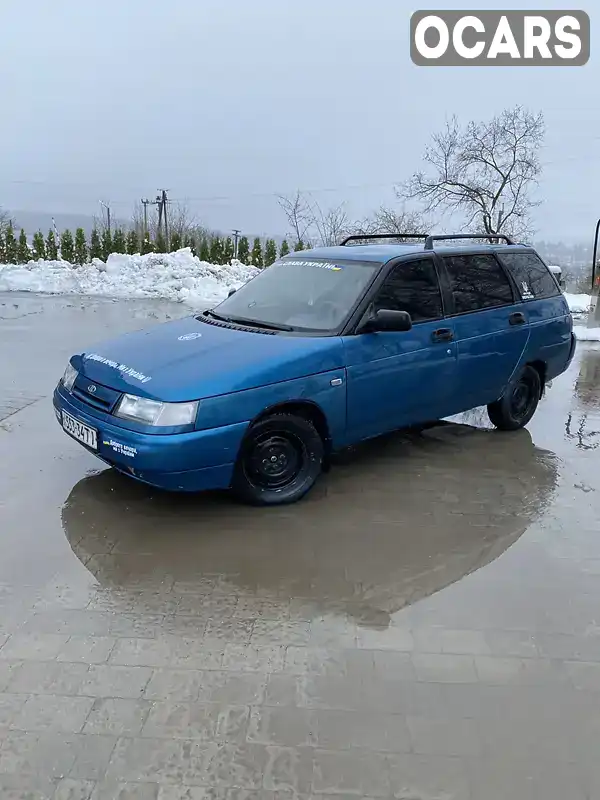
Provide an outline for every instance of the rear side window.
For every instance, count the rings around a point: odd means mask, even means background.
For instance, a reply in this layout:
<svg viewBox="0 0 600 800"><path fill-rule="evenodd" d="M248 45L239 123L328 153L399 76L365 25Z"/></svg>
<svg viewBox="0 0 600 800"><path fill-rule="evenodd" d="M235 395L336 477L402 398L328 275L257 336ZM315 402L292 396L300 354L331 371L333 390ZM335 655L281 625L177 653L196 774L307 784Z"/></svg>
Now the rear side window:
<svg viewBox="0 0 600 800"><path fill-rule="evenodd" d="M432 259L421 259L410 262L404 262L394 267L380 288L374 300L375 310L384 309L404 311L410 313L413 323L439 319L443 316L441 293L436 269Z"/></svg>
<svg viewBox="0 0 600 800"><path fill-rule="evenodd" d="M540 299L559 295L560 290L554 278L542 260L534 253L511 253L505 252L498 254L503 264L512 274L523 299Z"/></svg>
<svg viewBox="0 0 600 800"><path fill-rule="evenodd" d="M494 256L487 254L475 254L471 255L460 255L443 257L449 275L456 313L465 313L500 306L509 305L514 302L513 293L509 280Z"/></svg>

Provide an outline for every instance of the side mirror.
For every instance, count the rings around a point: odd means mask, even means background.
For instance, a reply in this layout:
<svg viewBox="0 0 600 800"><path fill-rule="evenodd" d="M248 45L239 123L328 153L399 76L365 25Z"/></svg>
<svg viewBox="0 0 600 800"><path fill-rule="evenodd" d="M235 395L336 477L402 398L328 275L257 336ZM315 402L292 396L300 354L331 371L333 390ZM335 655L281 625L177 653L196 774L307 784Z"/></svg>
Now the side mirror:
<svg viewBox="0 0 600 800"><path fill-rule="evenodd" d="M359 333L384 332L403 332L411 330L412 326L412 321L409 312L387 309L380 309L367 319L359 329Z"/></svg>
<svg viewBox="0 0 600 800"><path fill-rule="evenodd" d="M231 288L228 293L228 297L231 297L236 291L236 289L235 288Z"/></svg>

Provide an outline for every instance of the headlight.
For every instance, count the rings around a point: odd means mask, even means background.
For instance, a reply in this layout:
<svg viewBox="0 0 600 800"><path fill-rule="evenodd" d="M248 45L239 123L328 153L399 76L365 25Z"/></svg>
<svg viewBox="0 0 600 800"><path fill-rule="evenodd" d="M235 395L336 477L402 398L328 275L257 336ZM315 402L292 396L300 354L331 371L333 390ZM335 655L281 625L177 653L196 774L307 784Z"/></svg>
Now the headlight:
<svg viewBox="0 0 600 800"><path fill-rule="evenodd" d="M117 417L153 426L167 427L194 424L198 408L198 401L181 403L165 403L139 397L132 395L124 394L115 412Z"/></svg>
<svg viewBox="0 0 600 800"><path fill-rule="evenodd" d="M70 392L78 375L78 371L69 363L66 368L64 374L62 378L62 383L66 390Z"/></svg>

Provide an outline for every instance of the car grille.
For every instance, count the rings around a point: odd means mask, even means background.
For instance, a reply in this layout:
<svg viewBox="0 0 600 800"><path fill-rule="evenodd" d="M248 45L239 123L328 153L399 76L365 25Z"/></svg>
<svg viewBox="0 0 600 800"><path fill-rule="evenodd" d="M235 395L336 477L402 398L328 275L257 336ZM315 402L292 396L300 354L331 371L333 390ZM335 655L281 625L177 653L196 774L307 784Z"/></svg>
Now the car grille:
<svg viewBox="0 0 600 800"><path fill-rule="evenodd" d="M120 392L90 380L90 379L79 374L72 389L72 394L81 401L90 406L108 413L112 412L121 396Z"/></svg>

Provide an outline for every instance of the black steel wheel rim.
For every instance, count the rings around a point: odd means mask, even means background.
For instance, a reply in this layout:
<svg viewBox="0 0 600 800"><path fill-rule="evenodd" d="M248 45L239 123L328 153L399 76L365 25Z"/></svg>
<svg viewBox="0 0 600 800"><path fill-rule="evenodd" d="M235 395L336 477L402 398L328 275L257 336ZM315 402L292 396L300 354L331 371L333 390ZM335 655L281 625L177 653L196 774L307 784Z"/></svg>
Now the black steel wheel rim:
<svg viewBox="0 0 600 800"><path fill-rule="evenodd" d="M513 389L511 400L511 410L512 414L515 419L521 419L526 417L535 401L535 391L533 382L523 376Z"/></svg>
<svg viewBox="0 0 600 800"><path fill-rule="evenodd" d="M244 461L244 465L247 477L254 485L267 489L281 489L291 484L299 475L305 463L305 449L300 439L286 432L270 432L257 437L251 444Z"/></svg>

